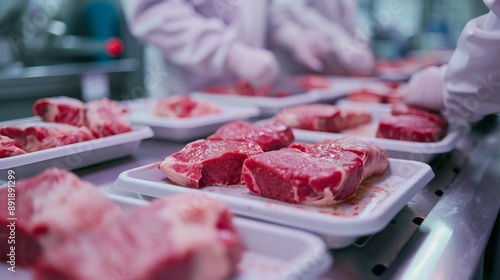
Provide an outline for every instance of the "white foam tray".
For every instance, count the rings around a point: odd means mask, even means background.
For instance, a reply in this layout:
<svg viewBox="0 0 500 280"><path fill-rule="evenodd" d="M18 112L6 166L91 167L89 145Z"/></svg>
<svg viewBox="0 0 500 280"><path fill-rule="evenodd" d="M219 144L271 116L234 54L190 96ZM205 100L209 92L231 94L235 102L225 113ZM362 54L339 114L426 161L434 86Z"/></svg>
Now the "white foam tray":
<svg viewBox="0 0 500 280"><path fill-rule="evenodd" d="M132 131L125 133L73 144L6 158L0 158L0 180L7 178L7 170L15 170L17 178L32 176L39 173L49 167L60 167L68 170L72 170L102 162L131 155L137 150L141 141L153 136L152 130L148 127L144 126L134 125ZM14 125L37 122L42 122L38 117L33 117L13 121L1 122L0 127L7 125Z"/></svg>
<svg viewBox="0 0 500 280"><path fill-rule="evenodd" d="M324 242L315 236L304 232L288 229L241 218L235 218L233 221L246 249L239 265L239 274L231 280L249 280L260 279L264 280L285 279L315 279L323 274L332 265L332 258L328 252ZM30 270L18 268L15 273L9 272L6 264L0 264L0 279L33 280ZM138 207L148 205L146 201L115 195L105 194L123 208ZM112 274L109 279L114 279Z"/></svg>
<svg viewBox="0 0 500 280"><path fill-rule="evenodd" d="M329 78L332 85L330 89L321 89L315 91L318 96L319 101L329 101L338 99L347 96L351 92L357 90L363 89L368 85L375 82L377 80L374 78L368 78L346 77L337 77L333 76Z"/></svg>
<svg viewBox="0 0 500 280"><path fill-rule="evenodd" d="M313 103L319 101L321 94L317 91L310 91L305 93L286 97L264 97L244 96L228 94L217 94L198 92L193 93L194 96L204 98L204 99L226 105L247 106L259 108L261 115L270 116L275 114L284 108L304 104Z"/></svg>
<svg viewBox="0 0 500 280"><path fill-rule="evenodd" d="M154 101L149 100L131 107L131 112L128 117L129 121L135 124L150 126L154 133L154 137L158 139L180 141L187 141L201 138L209 135L216 131L221 126L231 121L248 119L259 115L259 109L255 107L239 107L221 106L222 112L215 114L189 118L171 118L155 116L150 112Z"/></svg>
<svg viewBox="0 0 500 280"><path fill-rule="evenodd" d="M377 114L390 114L391 110L391 104L381 103L353 101L347 99L347 98L343 98L336 101L335 105L336 105L343 108L352 109L369 108L370 111Z"/></svg>
<svg viewBox="0 0 500 280"><path fill-rule="evenodd" d="M162 197L182 193L201 193L224 202L238 215L308 231L320 235L327 243L329 247L340 248L348 246L359 237L373 234L383 229L407 202L423 188L435 175L426 163L394 159L390 159L390 165L384 174L369 178L361 185L356 196L349 201L329 207L318 207L290 204L258 196L252 195L244 185L224 187L207 187L200 189L192 189L175 185L166 178L158 168L157 163L122 172L114 185L120 189L153 197Z"/></svg>

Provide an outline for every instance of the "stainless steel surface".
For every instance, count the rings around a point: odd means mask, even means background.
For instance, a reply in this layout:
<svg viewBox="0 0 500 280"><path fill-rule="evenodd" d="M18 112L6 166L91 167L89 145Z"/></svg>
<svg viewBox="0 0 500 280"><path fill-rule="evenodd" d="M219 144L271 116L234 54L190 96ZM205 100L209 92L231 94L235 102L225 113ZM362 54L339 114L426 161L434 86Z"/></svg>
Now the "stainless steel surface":
<svg viewBox="0 0 500 280"><path fill-rule="evenodd" d="M439 157L431 163L436 175L435 179L410 201L407 205L383 231L370 237L360 239L353 245L345 249L332 251L335 259L333 267L320 279L480 279L482 272L483 255L500 206L500 129L493 122L482 126L492 128L488 131L475 130L465 138L453 152ZM122 171L162 160L166 156L181 149L184 143L171 143L153 140L148 140L143 142L134 156L75 171L81 177L103 187L108 191L137 198L137 195L117 190L112 184Z"/></svg>

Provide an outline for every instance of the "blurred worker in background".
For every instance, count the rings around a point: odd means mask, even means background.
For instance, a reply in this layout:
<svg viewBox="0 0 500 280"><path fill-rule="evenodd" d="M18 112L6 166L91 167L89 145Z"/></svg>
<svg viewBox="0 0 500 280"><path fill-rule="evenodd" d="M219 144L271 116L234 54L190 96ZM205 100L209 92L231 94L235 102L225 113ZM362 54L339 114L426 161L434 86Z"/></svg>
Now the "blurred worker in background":
<svg viewBox="0 0 500 280"><path fill-rule="evenodd" d="M157 47L165 58L166 70L169 76L165 82L168 94L183 94L212 85L222 85L237 77L247 80L257 87L272 83L279 73L279 65L274 55L266 49L267 41L269 5L267 0L238 1L234 0L223 1L219 0L123 0L122 2L131 32L145 42Z"/></svg>
<svg viewBox="0 0 500 280"><path fill-rule="evenodd" d="M357 26L357 18L358 12L357 1L349 0L274 0L273 5L275 21L282 31L274 33L277 41L283 47L289 50L294 60L305 68L302 72L313 71L324 74L337 75L350 75L354 74L369 75L374 69L374 57L367 38Z"/></svg>
<svg viewBox="0 0 500 280"><path fill-rule="evenodd" d="M457 48L447 65L440 67L430 67L414 75L409 82L405 99L406 103L424 107L435 110L445 110L446 114L454 120L476 121L489 114L500 113L500 0L484 0L485 5L490 9L489 13L472 20L465 27L458 41Z"/></svg>
<svg viewBox="0 0 500 280"><path fill-rule="evenodd" d="M169 76L165 83L169 94L182 94L214 85L224 85L237 78L245 79L255 86L265 86L271 84L280 74L280 66L274 54L268 50L272 45L293 54L296 61L306 67L307 72L314 71L331 74L369 73L373 67L373 56L365 43L354 39L356 6L355 1L345 0L322 0L312 1L284 0L122 0L130 31L145 42L157 47L165 58L166 70Z"/></svg>

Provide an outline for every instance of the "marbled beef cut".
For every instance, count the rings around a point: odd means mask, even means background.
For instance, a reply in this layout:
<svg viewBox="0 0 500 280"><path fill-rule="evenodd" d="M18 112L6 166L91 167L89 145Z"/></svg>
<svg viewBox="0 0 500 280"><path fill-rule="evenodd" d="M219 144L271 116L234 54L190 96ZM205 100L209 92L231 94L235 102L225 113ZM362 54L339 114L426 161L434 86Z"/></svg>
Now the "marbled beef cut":
<svg viewBox="0 0 500 280"><path fill-rule="evenodd" d="M48 122L53 122L60 123L77 126L81 126L85 125L85 104L79 100L72 98L61 96L63 97L44 98L37 100L34 105L33 108L34 113L45 121Z"/></svg>
<svg viewBox="0 0 500 280"><path fill-rule="evenodd" d="M192 195L170 197L163 200L157 200L148 206L135 209L125 214L115 222L80 235L51 250L47 251L38 262L35 275L37 280L52 280L56 279L81 280L136 279L141 280L166 279L217 280L227 279L236 272L238 262L241 258L243 249L232 221L232 216L227 207L221 203L204 197L200 198Z"/></svg>
<svg viewBox="0 0 500 280"><path fill-rule="evenodd" d="M8 137L16 141L27 152L32 152L57 147L89 140L95 139L91 131L85 127L78 127L64 124L52 123L25 123L27 124L13 125L0 128L0 134Z"/></svg>
<svg viewBox="0 0 500 280"><path fill-rule="evenodd" d="M23 265L32 265L39 255L45 250L75 235L110 222L117 218L121 215L121 209L97 190L95 186L87 182L82 181L74 174L62 169L51 168L32 178L17 181L15 188L15 202L16 208L13 216L8 210L7 203L9 195L8 188L0 189L0 199L6 207L0 207L0 236L10 236L8 226L12 221L8 218L17 217L15 229L16 263ZM4 238L0 244L0 259L6 261L9 250Z"/></svg>
<svg viewBox="0 0 500 280"><path fill-rule="evenodd" d="M21 145L19 143L12 139L8 137L0 135L0 158L4 158L23 154L26 154L26 151L23 150Z"/></svg>
<svg viewBox="0 0 500 280"><path fill-rule="evenodd" d="M160 165L160 169L170 180L179 185L193 188L197 188L216 185L221 186L233 185L242 183L241 173L243 162L251 155L262 153L262 149L257 144L233 141L198 140L187 144L182 150L167 157Z"/></svg>
<svg viewBox="0 0 500 280"><path fill-rule="evenodd" d="M340 150L349 151L357 154L362 159L364 168L363 175L363 180L374 174L380 174L384 172L389 164L388 159L388 155L386 150L372 142L358 140L354 138L343 138L339 139L328 139L316 144L322 147L336 150Z"/></svg>
<svg viewBox="0 0 500 280"><path fill-rule="evenodd" d="M404 115L411 115L420 116L425 118L435 123L439 126L446 130L448 125L446 120L441 114L427 110L418 107L402 104L393 104L391 114L395 116Z"/></svg>
<svg viewBox="0 0 500 280"><path fill-rule="evenodd" d="M221 140L240 141L253 143L258 145L265 151L277 150L289 146L294 140L294 136L291 128L285 125L281 124L255 125L242 121L236 121L225 125L220 128L212 135L207 138L210 140Z"/></svg>
<svg viewBox="0 0 500 280"><path fill-rule="evenodd" d="M376 136L380 138L411 141L418 142L435 142L441 140L445 134L445 130L435 122L432 121L425 117L416 115L402 115L398 116L386 116L379 121L379 125Z"/></svg>
<svg viewBox="0 0 500 280"><path fill-rule="evenodd" d="M253 194L292 203L301 203L317 205L330 205L347 199L354 195L361 181L363 172L363 163L360 157L354 153L347 151L328 149L324 149L318 146L305 146L304 151L292 147L251 156L244 162L243 171L243 177L247 187Z"/></svg>
<svg viewBox="0 0 500 280"><path fill-rule="evenodd" d="M85 125L91 130L95 137L99 138L123 133L131 131L131 125L125 118L126 113L129 112L127 108L119 106L115 101L106 98L97 100L87 103L87 108L85 116L86 117L86 121Z"/></svg>
<svg viewBox="0 0 500 280"><path fill-rule="evenodd" d="M164 117L179 118L185 118L201 116L214 114L219 113L223 110L217 105L204 100L195 100L188 96L174 96L172 97L166 98L158 100L153 107L152 112L155 115Z"/></svg>

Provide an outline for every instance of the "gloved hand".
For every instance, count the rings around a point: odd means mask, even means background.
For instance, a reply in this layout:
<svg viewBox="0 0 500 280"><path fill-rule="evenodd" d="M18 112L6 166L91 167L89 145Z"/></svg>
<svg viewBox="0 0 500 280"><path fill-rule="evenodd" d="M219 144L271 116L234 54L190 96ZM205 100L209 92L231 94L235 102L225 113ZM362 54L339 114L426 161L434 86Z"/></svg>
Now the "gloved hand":
<svg viewBox="0 0 500 280"><path fill-rule="evenodd" d="M339 35L344 32L339 31L336 37L332 38L331 49L332 55L336 56L342 68L348 69L351 74L366 75L370 75L374 71L375 65L375 59L374 55L369 46L361 42L354 41L346 35Z"/></svg>
<svg viewBox="0 0 500 280"><path fill-rule="evenodd" d="M323 70L324 66L322 61L328 54L330 50L329 40L328 37L319 33L306 33L301 36L297 38L291 46L291 51L293 55L296 60L312 70L317 71Z"/></svg>
<svg viewBox="0 0 500 280"><path fill-rule="evenodd" d="M235 74L242 79L250 82L253 86L258 87L269 85L278 77L280 70L278 62L274 55L269 51L258 48L247 46L241 43L235 43L230 47L227 59L226 64L231 72Z"/></svg>
<svg viewBox="0 0 500 280"><path fill-rule="evenodd" d="M289 24L275 32L274 39L278 44L290 51L295 60L305 66L315 71L319 71L323 70L323 61L329 53L330 49L330 42L328 37L321 33L308 30L304 30L300 27Z"/></svg>
<svg viewBox="0 0 500 280"><path fill-rule="evenodd" d="M407 87L403 91L405 103L422 107L433 110L440 110L444 109L443 93L444 91L444 68L439 68L434 66L425 69L413 75L409 82Z"/></svg>

